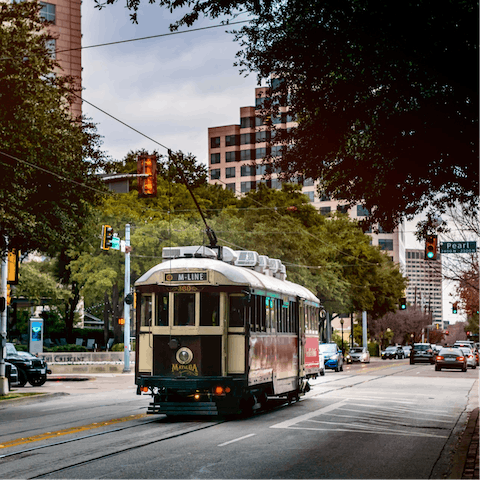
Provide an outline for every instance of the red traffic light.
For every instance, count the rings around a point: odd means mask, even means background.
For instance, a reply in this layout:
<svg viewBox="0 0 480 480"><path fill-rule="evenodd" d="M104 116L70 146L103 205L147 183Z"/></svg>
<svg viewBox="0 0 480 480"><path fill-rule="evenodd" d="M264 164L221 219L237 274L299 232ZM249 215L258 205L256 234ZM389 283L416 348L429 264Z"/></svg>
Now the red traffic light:
<svg viewBox="0 0 480 480"><path fill-rule="evenodd" d="M157 195L157 160L155 155L139 155L137 162L138 188L138 197L149 197Z"/></svg>

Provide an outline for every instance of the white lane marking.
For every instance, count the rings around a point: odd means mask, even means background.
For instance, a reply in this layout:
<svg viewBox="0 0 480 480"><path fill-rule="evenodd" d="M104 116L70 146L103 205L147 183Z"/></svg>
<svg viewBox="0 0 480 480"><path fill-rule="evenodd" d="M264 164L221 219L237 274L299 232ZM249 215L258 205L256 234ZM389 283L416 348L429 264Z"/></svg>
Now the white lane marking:
<svg viewBox="0 0 480 480"><path fill-rule="evenodd" d="M346 403L346 401L341 401L320 409L314 411L291 419L274 425L270 426L270 428L288 428L300 422L308 420L313 417L338 409Z"/></svg>
<svg viewBox="0 0 480 480"><path fill-rule="evenodd" d="M402 431L376 431L362 430L351 428L320 428L300 427L292 426L291 429L305 430L318 431L341 432L360 433L369 433L387 435L409 436L416 437L425 437L444 438L448 438L448 436L437 435L420 433L416 432Z"/></svg>
<svg viewBox="0 0 480 480"><path fill-rule="evenodd" d="M236 439L231 440L218 445L218 447L226 446L226 445L243 440L250 437L257 435L255 434L250 434L243 436Z"/></svg>

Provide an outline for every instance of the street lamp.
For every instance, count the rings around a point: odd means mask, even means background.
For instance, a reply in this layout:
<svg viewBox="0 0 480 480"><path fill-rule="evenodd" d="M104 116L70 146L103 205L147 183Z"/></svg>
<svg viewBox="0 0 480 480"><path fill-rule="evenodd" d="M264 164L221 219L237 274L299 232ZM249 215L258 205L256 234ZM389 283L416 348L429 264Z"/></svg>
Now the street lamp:
<svg viewBox="0 0 480 480"><path fill-rule="evenodd" d="M342 354L346 353L344 351L344 337L343 330L344 320L342 319L340 319L341 327L342 346Z"/></svg>

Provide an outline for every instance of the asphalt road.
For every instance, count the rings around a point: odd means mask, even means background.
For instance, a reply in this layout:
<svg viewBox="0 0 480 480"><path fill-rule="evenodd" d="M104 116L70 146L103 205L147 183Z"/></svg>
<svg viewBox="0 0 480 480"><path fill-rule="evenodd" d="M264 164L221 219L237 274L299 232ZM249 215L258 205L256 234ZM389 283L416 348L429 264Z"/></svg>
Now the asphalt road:
<svg viewBox="0 0 480 480"><path fill-rule="evenodd" d="M163 416L145 416L148 396L136 397L132 375L102 376L88 382L49 382L42 388L26 388L58 394L45 401L0 405L0 478L369 478L442 478L449 470L453 450L465 421L465 412L477 377L477 370L435 372L432 365L411 365L404 361L377 361L367 365L346 366L342 372L327 371L326 375L311 382L312 389L300 402L261 413L245 419L189 418L168 419Z"/></svg>

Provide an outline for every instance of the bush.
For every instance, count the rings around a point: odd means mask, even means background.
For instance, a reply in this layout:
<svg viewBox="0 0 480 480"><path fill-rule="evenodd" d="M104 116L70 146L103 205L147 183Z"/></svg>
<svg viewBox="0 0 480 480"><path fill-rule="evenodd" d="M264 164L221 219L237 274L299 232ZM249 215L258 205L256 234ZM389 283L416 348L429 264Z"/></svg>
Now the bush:
<svg viewBox="0 0 480 480"><path fill-rule="evenodd" d="M124 350L124 343L117 343L112 346L111 351L118 352L123 352ZM135 341L132 341L130 347L131 347L131 351L135 351Z"/></svg>

